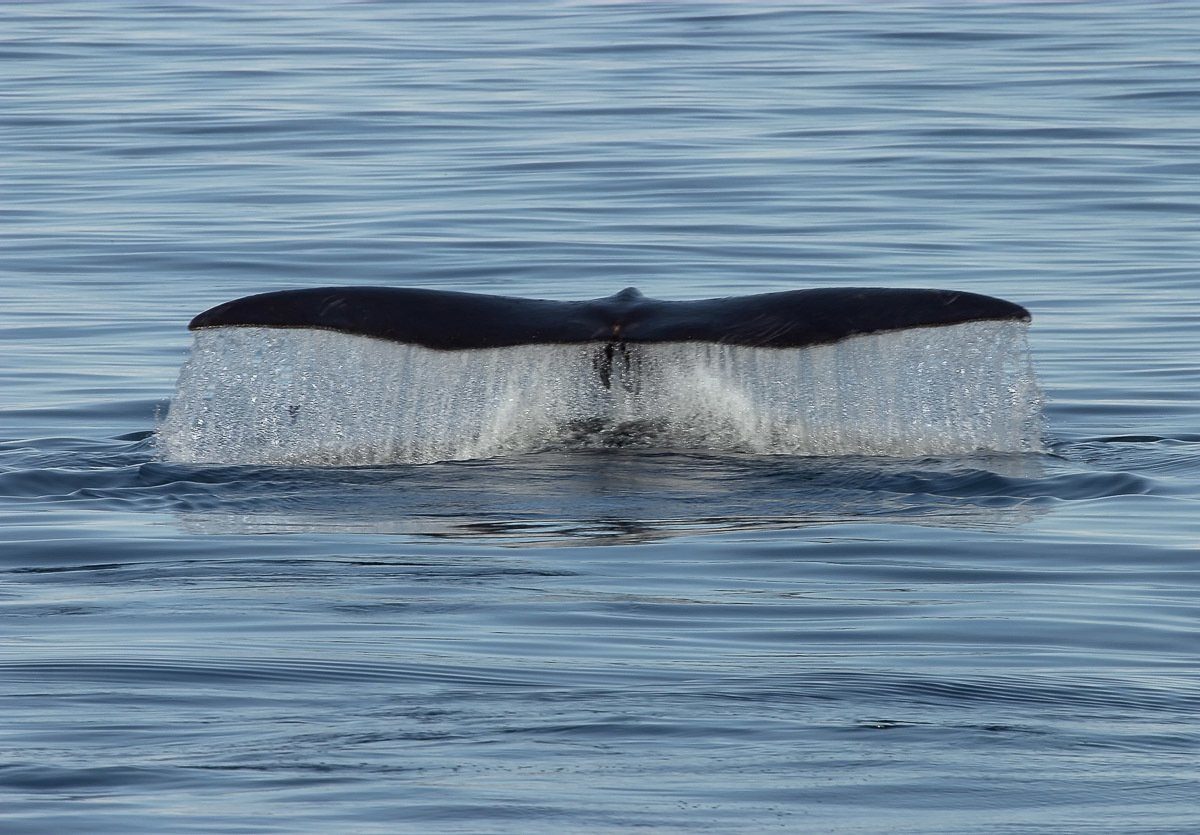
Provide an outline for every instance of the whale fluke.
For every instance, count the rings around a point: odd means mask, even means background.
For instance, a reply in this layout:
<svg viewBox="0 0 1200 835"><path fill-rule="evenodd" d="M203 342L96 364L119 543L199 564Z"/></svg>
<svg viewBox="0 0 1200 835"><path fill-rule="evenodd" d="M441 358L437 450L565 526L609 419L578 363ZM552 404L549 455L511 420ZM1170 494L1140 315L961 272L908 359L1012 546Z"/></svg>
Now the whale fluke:
<svg viewBox="0 0 1200 835"><path fill-rule="evenodd" d="M834 343L856 336L924 327L946 326L978 321L1029 321L1029 312L1019 305L993 297L960 291L888 288L823 288L687 301L667 301L648 298L632 287L605 298L585 301L554 301L437 290L369 287L327 287L262 293L221 304L195 317L188 327L193 330L223 327L302 328L329 330L448 351L550 344L604 343L623 348L628 343L702 342L761 348L797 348Z"/></svg>
<svg viewBox="0 0 1200 835"><path fill-rule="evenodd" d="M901 289L814 289L692 301L654 301L632 288L591 301L551 301L421 289L334 287L265 293L225 303L200 314L190 324L196 336L156 442L167 461L314 465L367 465L472 459L581 446L635 445L793 455L936 455L979 451L1025 452L1042 450L1041 392L1028 354L1026 309L1006 301L966 292Z"/></svg>

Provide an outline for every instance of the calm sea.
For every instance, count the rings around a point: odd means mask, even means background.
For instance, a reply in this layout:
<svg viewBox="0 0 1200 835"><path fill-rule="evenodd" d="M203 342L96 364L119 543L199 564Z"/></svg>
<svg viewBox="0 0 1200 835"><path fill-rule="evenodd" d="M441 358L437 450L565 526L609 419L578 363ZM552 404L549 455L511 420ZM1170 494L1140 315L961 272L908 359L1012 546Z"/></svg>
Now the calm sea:
<svg viewBox="0 0 1200 835"><path fill-rule="evenodd" d="M645 2L45 2L0 7L0 830L6 833L587 832L1196 832L1200 820L1200 12L1192 2ZM820 286L946 287L998 295L1030 307L1032 357L1046 395L1047 452L926 457L805 457L678 449L565 449L489 460L351 468L186 465L163 460L152 440L192 341L185 323L210 305L258 291L331 284L410 286L571 299L605 296L631 284L658 298L696 298Z"/></svg>

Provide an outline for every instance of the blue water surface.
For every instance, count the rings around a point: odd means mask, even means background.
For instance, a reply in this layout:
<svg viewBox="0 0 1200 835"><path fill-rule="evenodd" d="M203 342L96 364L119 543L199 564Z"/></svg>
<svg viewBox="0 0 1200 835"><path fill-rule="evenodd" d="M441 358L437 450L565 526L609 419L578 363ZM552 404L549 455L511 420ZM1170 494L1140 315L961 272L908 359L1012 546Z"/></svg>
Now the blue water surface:
<svg viewBox="0 0 1200 835"><path fill-rule="evenodd" d="M143 2L43 2L0 6L0 820L4 833L749 831L888 832L1193 832L1200 828L1200 277L1200 11L1190 2L787 3ZM191 341L184 325L205 307L252 292L329 284L412 286L582 300L634 285L659 298L696 298L819 286L945 287L999 295L1030 307L1033 357L1047 395L1048 453L930 458L802 458L681 449L554 450L506 459L352 469L177 465L157 456L152 439Z"/></svg>

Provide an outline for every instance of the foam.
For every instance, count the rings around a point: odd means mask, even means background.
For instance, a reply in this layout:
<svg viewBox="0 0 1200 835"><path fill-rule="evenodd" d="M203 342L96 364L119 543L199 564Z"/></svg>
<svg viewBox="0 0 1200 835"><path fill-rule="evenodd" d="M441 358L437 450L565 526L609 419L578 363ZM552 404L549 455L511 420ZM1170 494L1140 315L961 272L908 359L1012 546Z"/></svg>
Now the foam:
<svg viewBox="0 0 1200 835"><path fill-rule="evenodd" d="M157 440L161 455L170 461L304 465L365 465L494 457L572 445L640 442L660 446L730 450L764 454L926 456L979 451L1024 452L1042 450L1041 392L1029 360L1025 323L976 322L864 336L806 349L754 348L703 343L634 344L614 358L611 388L603 387L596 369L603 345L547 345L461 351L440 351L330 331L231 327L199 331Z"/></svg>

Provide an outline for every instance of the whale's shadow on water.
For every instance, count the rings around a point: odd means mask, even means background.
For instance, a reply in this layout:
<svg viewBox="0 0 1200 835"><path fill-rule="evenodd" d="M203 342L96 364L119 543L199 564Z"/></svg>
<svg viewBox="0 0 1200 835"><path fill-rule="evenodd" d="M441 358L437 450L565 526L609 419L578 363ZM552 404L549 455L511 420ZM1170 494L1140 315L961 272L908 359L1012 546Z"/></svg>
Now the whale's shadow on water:
<svg viewBox="0 0 1200 835"><path fill-rule="evenodd" d="M786 529L850 522L887 522L990 530L1020 525L1049 510L1053 504L1037 486L1044 476L1044 455L988 455L908 460L856 457L812 458L616 447L551 451L502 459L369 468L212 467L158 463L144 465L142 477L171 491L171 505L181 528L200 533L362 532L512 544L599 544L649 541L689 534Z"/></svg>

